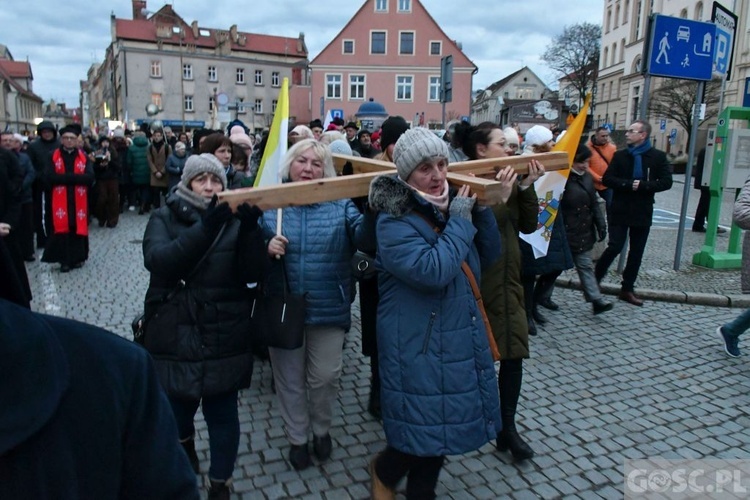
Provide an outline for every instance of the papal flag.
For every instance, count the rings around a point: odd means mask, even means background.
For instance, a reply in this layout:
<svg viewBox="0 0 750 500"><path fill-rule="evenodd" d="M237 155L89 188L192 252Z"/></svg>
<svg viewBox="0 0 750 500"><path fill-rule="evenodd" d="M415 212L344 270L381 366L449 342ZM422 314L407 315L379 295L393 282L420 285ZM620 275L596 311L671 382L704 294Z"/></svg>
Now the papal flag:
<svg viewBox="0 0 750 500"><path fill-rule="evenodd" d="M287 151L287 141L289 113L288 78L284 78L281 87L273 120L268 139L254 184L254 187L258 187L278 184L282 181L279 176L280 168Z"/></svg>
<svg viewBox="0 0 750 500"><path fill-rule="evenodd" d="M591 98L590 94L586 96L585 102L578 115L573 121L553 148L553 151L567 151L569 160L568 169L548 172L534 183L535 190L539 198L539 209L537 230L531 234L525 234L519 233L520 238L529 243L532 247L535 258L546 256L554 224L573 160L583 132Z"/></svg>

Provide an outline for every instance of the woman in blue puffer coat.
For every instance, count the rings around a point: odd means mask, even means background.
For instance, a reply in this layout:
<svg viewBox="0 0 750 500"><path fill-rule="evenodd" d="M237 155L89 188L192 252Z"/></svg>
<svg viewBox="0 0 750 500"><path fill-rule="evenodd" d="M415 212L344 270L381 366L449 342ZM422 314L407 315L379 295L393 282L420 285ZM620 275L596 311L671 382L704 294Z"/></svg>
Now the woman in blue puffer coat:
<svg viewBox="0 0 750 500"><path fill-rule="evenodd" d="M446 455L459 454L474 450L495 439L501 427L496 379L485 326L468 277L461 264L467 262L474 276L480 278L480 255L482 264L491 262L499 256L500 238L491 210L473 207L476 198L465 185L457 193L449 190L447 181L448 149L445 143L428 130L417 128L406 132L397 142L393 154L399 177L381 176L372 182L369 199L371 209L378 212L376 227L380 299L377 321L377 335L381 384L382 413L388 447L370 463L373 498L394 498L397 485L403 477L407 477L406 498L435 498L434 490Z"/></svg>
<svg viewBox="0 0 750 500"><path fill-rule="evenodd" d="M279 408L291 446L288 457L291 464L298 471L311 465L308 443L310 429L313 435L313 451L320 462L327 460L331 454L332 442L329 432L331 426L333 403L337 396L342 365L344 337L351 324L351 279L350 262L355 250L355 233L359 231L363 217L352 201L348 199L286 208L282 211L281 235L276 235L276 210L265 212L264 221L269 256L274 257L268 283L271 294L280 294L283 283L280 266L285 264L291 293L305 296L306 309L304 346L292 350L269 348ZM285 182L306 181L336 176L329 147L312 139L305 139L289 149L279 173ZM284 256L284 264L278 258Z"/></svg>

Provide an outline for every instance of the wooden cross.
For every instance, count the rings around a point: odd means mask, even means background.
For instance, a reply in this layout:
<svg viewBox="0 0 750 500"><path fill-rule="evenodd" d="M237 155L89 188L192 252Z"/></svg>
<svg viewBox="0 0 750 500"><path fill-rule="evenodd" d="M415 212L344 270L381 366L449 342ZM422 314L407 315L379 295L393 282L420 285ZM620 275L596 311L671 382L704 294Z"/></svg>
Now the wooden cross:
<svg viewBox="0 0 750 500"><path fill-rule="evenodd" d="M264 210L290 207L369 195L369 185L376 176L395 172L395 165L389 162L358 157L333 154L334 164L339 172L346 162L352 162L354 174L311 181L304 181L257 188L245 188L222 192L218 195L221 202L226 201L234 211L238 205L247 202ZM539 161L547 171L563 170L569 168L569 161L567 152L552 152L532 155L514 156L461 162L449 164L448 182L455 186L469 185L472 193L476 193L480 204L485 205L492 205L500 203L500 183L494 180L498 171L509 165L520 175L528 173L528 162L533 159Z"/></svg>

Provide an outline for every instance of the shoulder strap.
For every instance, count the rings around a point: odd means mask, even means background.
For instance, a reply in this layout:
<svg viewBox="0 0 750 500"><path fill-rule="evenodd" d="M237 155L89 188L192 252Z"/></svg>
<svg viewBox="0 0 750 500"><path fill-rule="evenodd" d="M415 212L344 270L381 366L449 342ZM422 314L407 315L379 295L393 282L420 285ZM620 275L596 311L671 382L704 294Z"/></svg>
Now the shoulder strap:
<svg viewBox="0 0 750 500"><path fill-rule="evenodd" d="M226 225L223 225L216 237L210 246L186 278L180 280L173 290L168 293L165 298L165 302L171 300L179 291L187 286L189 281L197 272L200 267L205 261L217 244L225 229Z"/></svg>
<svg viewBox="0 0 750 500"><path fill-rule="evenodd" d="M610 160L607 159L596 147L592 145L592 149L604 160L607 165L608 167L610 163Z"/></svg>
<svg viewBox="0 0 750 500"><path fill-rule="evenodd" d="M500 355L499 350L493 335L492 330L483 302L482 296L475 277L470 267L466 261L464 261L461 266L463 271L470 283L476 302L484 323L488 340L490 351L494 361L500 360Z"/></svg>

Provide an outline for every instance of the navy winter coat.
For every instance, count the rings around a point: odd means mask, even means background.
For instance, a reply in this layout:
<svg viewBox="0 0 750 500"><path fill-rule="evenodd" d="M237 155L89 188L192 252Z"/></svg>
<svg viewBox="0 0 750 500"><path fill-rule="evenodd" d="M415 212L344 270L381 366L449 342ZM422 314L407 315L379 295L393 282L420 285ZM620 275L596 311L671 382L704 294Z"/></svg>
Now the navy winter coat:
<svg viewBox="0 0 750 500"><path fill-rule="evenodd" d="M37 314L0 299L0 364L2 371L0 384L0 499L66 500L85 499L117 500L122 499L199 499L196 477L178 441L178 434L171 408L158 382L151 359L142 348L115 335L90 325L66 319Z"/></svg>
<svg viewBox="0 0 750 500"><path fill-rule="evenodd" d="M477 247L499 251L499 233L491 210L474 211L474 223L462 218L452 217L447 219L396 177L380 176L371 185L370 206L379 212L376 229L380 300L377 321L377 333L384 428L388 445L402 452L419 456L437 456L459 454L476 449L495 438L501 428L497 382L484 324L469 282L461 267L462 262L467 261L478 281L480 277L480 257ZM423 216L443 230L437 234ZM497 255L481 259L492 262Z"/></svg>
<svg viewBox="0 0 750 500"><path fill-rule="evenodd" d="M339 200L330 202L283 208L282 233L289 241L284 256L291 292L306 297L306 325L343 327L347 332L351 325L350 307L352 298L351 290L352 286L350 263L355 250L355 236L363 217L351 200ZM273 260L267 284L272 294L280 294L282 285L280 261ZM276 232L276 210L269 210L263 216L266 238L270 239Z"/></svg>

